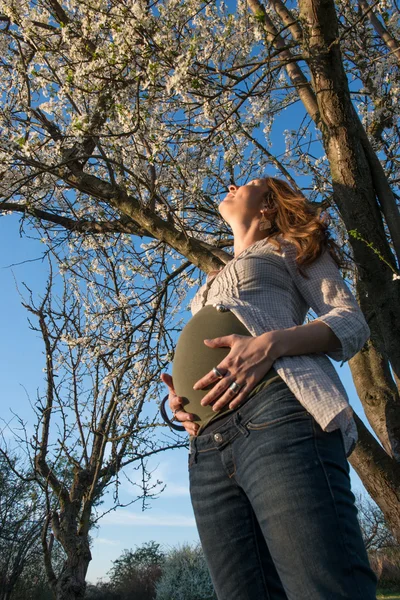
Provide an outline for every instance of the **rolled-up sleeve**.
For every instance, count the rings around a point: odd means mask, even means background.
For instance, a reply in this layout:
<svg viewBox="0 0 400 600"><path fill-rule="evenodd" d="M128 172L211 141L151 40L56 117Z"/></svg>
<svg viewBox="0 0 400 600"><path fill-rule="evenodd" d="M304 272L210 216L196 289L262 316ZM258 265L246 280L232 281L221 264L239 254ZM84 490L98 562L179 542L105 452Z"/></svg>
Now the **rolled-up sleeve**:
<svg viewBox="0 0 400 600"><path fill-rule="evenodd" d="M370 329L354 296L343 279L336 263L327 250L309 266L302 268L308 276L308 280L298 272L295 260L297 250L293 244L285 244L285 256L286 264L296 287L304 299L316 314L318 320L327 324L339 339L342 347L337 350L325 352L333 361L341 361L341 366L360 351L370 336Z"/></svg>

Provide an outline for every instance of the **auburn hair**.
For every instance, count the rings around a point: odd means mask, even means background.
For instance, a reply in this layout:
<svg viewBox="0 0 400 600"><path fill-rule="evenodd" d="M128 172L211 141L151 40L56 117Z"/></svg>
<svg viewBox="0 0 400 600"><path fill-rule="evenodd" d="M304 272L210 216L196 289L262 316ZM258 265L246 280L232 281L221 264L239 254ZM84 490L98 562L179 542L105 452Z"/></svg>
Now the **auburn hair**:
<svg viewBox="0 0 400 600"><path fill-rule="evenodd" d="M291 187L286 181L272 177L263 177L269 187L265 195L265 199L267 206L264 213L265 217L271 222L271 227L268 231L268 240L281 251L281 245L277 237L282 234L297 247L296 263L301 275L308 278L302 268L312 263L327 249L339 268L344 268L346 264L341 255L340 247L331 237L329 226L330 216L326 213L321 216L319 207L315 206L299 191Z"/></svg>

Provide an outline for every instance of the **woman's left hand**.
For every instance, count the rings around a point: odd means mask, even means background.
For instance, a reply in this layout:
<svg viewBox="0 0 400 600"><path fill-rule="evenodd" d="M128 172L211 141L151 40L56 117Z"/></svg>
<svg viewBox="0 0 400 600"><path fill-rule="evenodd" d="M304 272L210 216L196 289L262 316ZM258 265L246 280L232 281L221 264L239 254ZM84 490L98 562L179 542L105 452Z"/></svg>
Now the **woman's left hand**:
<svg viewBox="0 0 400 600"><path fill-rule="evenodd" d="M201 405L207 405L216 401L212 408L216 412L228 404L230 409L238 406L255 386L271 368L276 359L276 331L271 331L255 337L235 334L219 337L203 341L209 348L224 347L230 347L231 350L221 363L215 366L225 376L219 380L212 370L196 382L193 389L201 389L215 383L214 387L202 398ZM229 387L234 382L242 386L238 393L234 393Z"/></svg>

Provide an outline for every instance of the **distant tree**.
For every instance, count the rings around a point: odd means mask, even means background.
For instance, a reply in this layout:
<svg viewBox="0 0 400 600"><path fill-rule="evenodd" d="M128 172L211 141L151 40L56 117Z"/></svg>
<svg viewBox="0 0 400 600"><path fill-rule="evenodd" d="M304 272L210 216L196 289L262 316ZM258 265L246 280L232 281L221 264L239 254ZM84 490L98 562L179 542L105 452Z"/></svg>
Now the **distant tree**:
<svg viewBox="0 0 400 600"><path fill-rule="evenodd" d="M0 600L45 600L53 598L47 579L43 557L43 522L47 509L47 499L43 489L33 481L32 473L22 465L22 461L16 457L0 452ZM53 535L46 541L51 549L52 562L56 573L60 571L65 556L60 545L54 539Z"/></svg>
<svg viewBox="0 0 400 600"><path fill-rule="evenodd" d="M181 548L175 548L167 553L161 578L156 585L156 600L216 600L216 596L200 543L193 547L188 544L184 544Z"/></svg>
<svg viewBox="0 0 400 600"><path fill-rule="evenodd" d="M372 500L362 493L356 494L356 505L358 509L358 516L365 545L368 552L370 564L378 578L380 589L387 589L398 590L400 582L400 545L390 529L382 511Z"/></svg>
<svg viewBox="0 0 400 600"><path fill-rule="evenodd" d="M0 453L0 600L9 600L22 573L29 564L37 560L37 556L41 557L40 546L40 539L43 511L43 504L37 492L30 484L16 475L15 470L17 460L14 456L7 460Z"/></svg>
<svg viewBox="0 0 400 600"><path fill-rule="evenodd" d="M121 596L118 592L114 590L112 584L109 582L100 581L95 584L88 584L86 590L85 596L85 600L122 600Z"/></svg>
<svg viewBox="0 0 400 600"><path fill-rule="evenodd" d="M368 552L391 548L400 548L399 544L393 535L381 509L368 497L363 493L359 493L355 495L356 497L356 504L358 511L358 518L366 548Z"/></svg>
<svg viewBox="0 0 400 600"><path fill-rule="evenodd" d="M22 573L15 586L10 600L54 600L54 595L49 584L43 559L43 555L40 538L38 540L36 552L32 555L31 560L27 562ZM64 552L60 544L56 541L53 542L51 554L55 572L58 573L61 571L65 558Z"/></svg>
<svg viewBox="0 0 400 600"><path fill-rule="evenodd" d="M155 585L161 575L164 561L164 554L159 548L161 544L151 541L133 551L131 550L125 550L119 558L113 562L113 566L110 572L110 581L111 587L114 593L123 600L128 600L132 598L136 600L155 600Z"/></svg>

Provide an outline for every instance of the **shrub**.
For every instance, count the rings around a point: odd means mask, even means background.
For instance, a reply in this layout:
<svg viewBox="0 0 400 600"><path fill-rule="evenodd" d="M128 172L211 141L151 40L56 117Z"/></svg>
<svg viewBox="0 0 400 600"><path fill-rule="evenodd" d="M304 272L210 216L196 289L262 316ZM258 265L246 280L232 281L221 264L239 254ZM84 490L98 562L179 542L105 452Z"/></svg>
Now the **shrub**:
<svg viewBox="0 0 400 600"><path fill-rule="evenodd" d="M400 587L400 548L387 548L381 550L369 553L370 564L376 575L378 577L379 587L384 588Z"/></svg>
<svg viewBox="0 0 400 600"><path fill-rule="evenodd" d="M161 577L156 584L156 600L216 600L216 596L208 569L200 543L198 543L195 547L185 544L180 548L172 549L166 556Z"/></svg>

